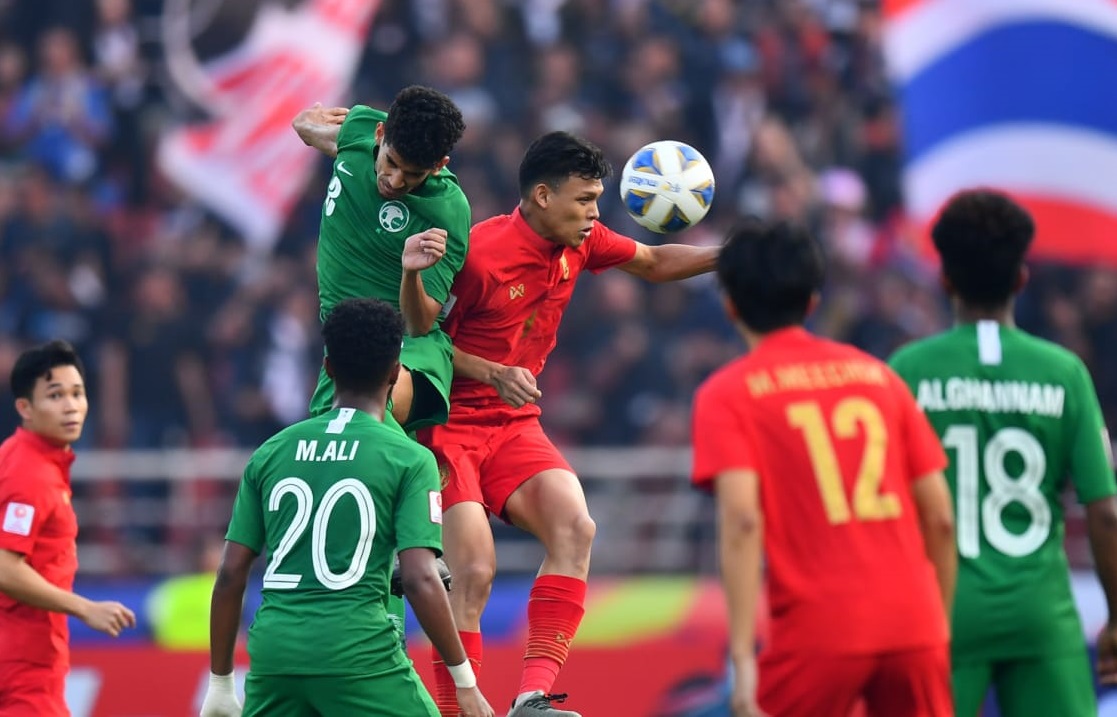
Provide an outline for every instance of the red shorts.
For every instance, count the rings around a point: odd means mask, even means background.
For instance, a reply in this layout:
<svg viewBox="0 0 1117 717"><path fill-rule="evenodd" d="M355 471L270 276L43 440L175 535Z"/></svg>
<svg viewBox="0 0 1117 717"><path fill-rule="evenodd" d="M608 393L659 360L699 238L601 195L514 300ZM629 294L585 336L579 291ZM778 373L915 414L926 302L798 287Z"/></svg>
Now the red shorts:
<svg viewBox="0 0 1117 717"><path fill-rule="evenodd" d="M849 717L851 713L868 717L954 717L948 647L942 646L868 655L761 655L758 667L759 677L758 702L762 710L774 717Z"/></svg>
<svg viewBox="0 0 1117 717"><path fill-rule="evenodd" d="M65 672L54 667L15 662L0 662L0 714L4 717L71 717L64 698Z"/></svg>
<svg viewBox="0 0 1117 717"><path fill-rule="evenodd" d="M446 425L435 426L420 433L419 440L435 454L442 477L442 496L444 509L463 502L477 502L483 504L487 510L503 519L506 501L518 487L540 472L551 469L573 470L544 433L537 415L510 416L505 413L494 418L481 414L473 414L463 421L456 416Z"/></svg>

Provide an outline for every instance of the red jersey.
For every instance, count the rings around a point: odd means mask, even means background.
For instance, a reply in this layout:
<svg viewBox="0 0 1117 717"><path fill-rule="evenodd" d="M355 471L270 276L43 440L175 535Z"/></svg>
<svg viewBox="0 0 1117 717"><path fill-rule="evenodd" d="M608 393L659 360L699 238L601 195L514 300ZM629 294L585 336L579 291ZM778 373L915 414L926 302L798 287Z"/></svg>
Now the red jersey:
<svg viewBox="0 0 1117 717"><path fill-rule="evenodd" d="M943 645L948 639L947 623L933 566L926 553L909 483L946 466L946 457L937 437L902 380L883 363L847 345L816 338L798 327L769 334L753 352L713 374L697 391L693 417L694 483L709 488L719 472L737 468L758 473L771 621L770 651L861 654Z"/></svg>
<svg viewBox="0 0 1117 717"><path fill-rule="evenodd" d="M34 432L19 428L0 447L0 548L24 555L29 565L50 583L71 592L78 564L76 547L77 521L71 502L70 467L74 459L74 451L53 445ZM0 592L0 661L13 661L52 666L63 671L69 667L67 615L30 607Z"/></svg>
<svg viewBox="0 0 1117 717"><path fill-rule="evenodd" d="M571 299L577 277L584 269L597 273L632 260L636 252L636 242L597 223L579 248L566 247L547 240L531 229L517 208L511 215L500 215L479 223L471 229L469 250L463 269L457 274L451 292L455 301L443 327L458 349L498 363L525 368L538 376L555 344L561 316ZM457 409L507 408L494 388L476 381L455 378L450 396L451 414ZM539 414L538 406L530 403L519 411Z"/></svg>

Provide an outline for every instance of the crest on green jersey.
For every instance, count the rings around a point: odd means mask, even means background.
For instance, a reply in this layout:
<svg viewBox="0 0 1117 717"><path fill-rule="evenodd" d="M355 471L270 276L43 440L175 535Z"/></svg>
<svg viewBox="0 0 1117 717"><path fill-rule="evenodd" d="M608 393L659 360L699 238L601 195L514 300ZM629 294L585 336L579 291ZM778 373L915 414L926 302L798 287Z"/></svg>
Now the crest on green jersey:
<svg viewBox="0 0 1117 717"><path fill-rule="evenodd" d="M409 211L406 205L398 201L392 201L384 202L380 209L378 217L381 225L384 230L394 233L402 230L406 227L410 220Z"/></svg>

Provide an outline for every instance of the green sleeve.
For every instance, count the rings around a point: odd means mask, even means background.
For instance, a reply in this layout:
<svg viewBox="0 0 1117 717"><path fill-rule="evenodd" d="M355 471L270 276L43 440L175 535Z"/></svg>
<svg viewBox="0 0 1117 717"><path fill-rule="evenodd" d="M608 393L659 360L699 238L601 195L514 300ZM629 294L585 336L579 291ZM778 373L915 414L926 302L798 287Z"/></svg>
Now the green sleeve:
<svg viewBox="0 0 1117 717"><path fill-rule="evenodd" d="M250 460L242 477L233 508L232 516L226 536L226 540L239 543L259 554L262 550L265 540L262 500L256 476L255 461Z"/></svg>
<svg viewBox="0 0 1117 717"><path fill-rule="evenodd" d="M385 121L387 117L386 113L363 105L354 105L344 119L338 134L337 143L339 152L343 149L354 147L362 147L370 152L376 143L375 132L378 123Z"/></svg>
<svg viewBox="0 0 1117 717"><path fill-rule="evenodd" d="M1069 414L1065 423L1070 450L1070 473L1079 502L1085 504L1113 495L1117 492L1114 476L1109 439L1093 383L1082 361L1075 361L1068 386L1067 409Z"/></svg>
<svg viewBox="0 0 1117 717"><path fill-rule="evenodd" d="M446 204L434 226L445 228L447 232L447 251L440 261L422 272L423 285L427 294L440 303L445 303L448 297L455 277L463 267L468 248L471 211L467 200L455 182L453 186L455 191L447 197Z"/></svg>
<svg viewBox="0 0 1117 717"><path fill-rule="evenodd" d="M397 499L395 520L396 526L397 550L402 551L411 548L430 548L438 554L442 553L442 524L440 480L434 455L425 449L417 447L417 456L401 482L399 495Z"/></svg>

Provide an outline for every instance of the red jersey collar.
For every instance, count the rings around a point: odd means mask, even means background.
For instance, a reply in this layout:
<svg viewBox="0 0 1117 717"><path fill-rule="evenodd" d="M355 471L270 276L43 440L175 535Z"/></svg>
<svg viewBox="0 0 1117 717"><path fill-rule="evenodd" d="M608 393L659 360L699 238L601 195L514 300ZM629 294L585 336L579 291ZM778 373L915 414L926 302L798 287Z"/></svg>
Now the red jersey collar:
<svg viewBox="0 0 1117 717"><path fill-rule="evenodd" d="M520 235L527 239L527 244L541 254L548 255L555 253L556 250L562 250L566 248L562 245L544 238L531 227L523 216L519 207L515 207L512 216L513 222L519 231Z"/></svg>
<svg viewBox="0 0 1117 717"><path fill-rule="evenodd" d="M76 456L70 446L60 447L50 442L39 434L21 427L17 427L15 435L18 441L27 445L31 450L47 459L64 469L69 469Z"/></svg>

